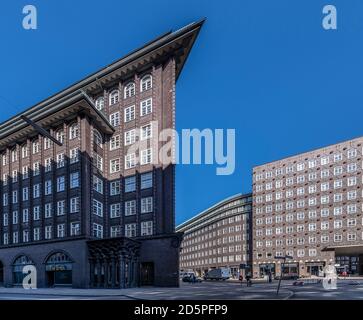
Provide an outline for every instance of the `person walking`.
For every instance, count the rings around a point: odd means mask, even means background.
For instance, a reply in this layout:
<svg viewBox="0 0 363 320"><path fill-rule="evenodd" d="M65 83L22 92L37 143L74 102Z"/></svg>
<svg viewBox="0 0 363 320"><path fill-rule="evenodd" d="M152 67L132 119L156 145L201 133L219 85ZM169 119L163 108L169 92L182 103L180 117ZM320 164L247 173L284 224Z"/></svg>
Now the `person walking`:
<svg viewBox="0 0 363 320"><path fill-rule="evenodd" d="M242 286L243 284L243 277L242 272L239 276L239 280L241 284Z"/></svg>
<svg viewBox="0 0 363 320"><path fill-rule="evenodd" d="M251 278L251 274L249 271L246 276L247 286L247 287L251 287L252 285Z"/></svg>

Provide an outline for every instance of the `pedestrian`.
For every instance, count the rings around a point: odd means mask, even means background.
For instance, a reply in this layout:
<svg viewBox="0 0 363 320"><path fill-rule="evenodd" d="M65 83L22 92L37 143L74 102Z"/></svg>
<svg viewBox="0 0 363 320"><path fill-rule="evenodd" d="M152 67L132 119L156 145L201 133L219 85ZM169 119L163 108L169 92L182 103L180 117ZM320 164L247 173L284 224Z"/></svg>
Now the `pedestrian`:
<svg viewBox="0 0 363 320"><path fill-rule="evenodd" d="M251 274L249 271L246 276L247 286L247 287L251 287L252 285L251 278Z"/></svg>
<svg viewBox="0 0 363 320"><path fill-rule="evenodd" d="M239 281L241 282L241 286L243 283L243 276L241 273L239 276Z"/></svg>
<svg viewBox="0 0 363 320"><path fill-rule="evenodd" d="M268 280L270 284L272 281L272 276L271 272L269 272L268 276Z"/></svg>

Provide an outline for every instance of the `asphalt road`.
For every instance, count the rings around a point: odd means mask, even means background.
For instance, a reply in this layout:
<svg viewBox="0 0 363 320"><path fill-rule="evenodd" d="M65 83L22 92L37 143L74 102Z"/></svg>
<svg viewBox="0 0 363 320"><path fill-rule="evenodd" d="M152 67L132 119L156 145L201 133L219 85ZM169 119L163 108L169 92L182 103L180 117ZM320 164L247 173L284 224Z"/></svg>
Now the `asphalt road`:
<svg viewBox="0 0 363 320"><path fill-rule="evenodd" d="M292 285L292 281L283 281L281 288L280 295L276 297L277 280L270 284L264 283L255 284L251 287L247 288L245 283L242 285L236 282L213 282L191 283L181 283L181 288L136 288L113 291L93 289L89 290L65 289L40 289L34 292L11 289L0 288L0 300L131 300L135 299L156 300L226 300L230 299L237 300L244 300L255 299L259 300L268 299L295 299L322 300L326 299L330 300L335 299L363 299L363 282L338 281L338 289L329 291L324 289L321 284L314 284L296 287Z"/></svg>

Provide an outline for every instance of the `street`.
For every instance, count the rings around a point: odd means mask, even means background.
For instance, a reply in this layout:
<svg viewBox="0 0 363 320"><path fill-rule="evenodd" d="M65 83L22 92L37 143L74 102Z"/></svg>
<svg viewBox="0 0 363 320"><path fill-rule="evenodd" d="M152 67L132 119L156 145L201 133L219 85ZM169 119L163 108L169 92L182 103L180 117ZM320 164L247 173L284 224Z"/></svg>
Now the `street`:
<svg viewBox="0 0 363 320"><path fill-rule="evenodd" d="M192 284L190 283L181 283L180 288L157 288L153 287L137 288L133 288L120 290L104 289L83 289L61 288L47 289L25 290L21 288L0 288L0 300L140 300L230 300L262 300L269 299L296 300L305 299L309 300L356 299L363 299L363 282L346 280L342 280L338 282L338 289L329 291L324 289L321 284L313 284L301 286L293 286L293 281L283 281L279 295L276 295L277 281L270 284L266 283L256 283L251 287L247 287L245 282L242 286L239 282L231 281L222 282L212 281Z"/></svg>

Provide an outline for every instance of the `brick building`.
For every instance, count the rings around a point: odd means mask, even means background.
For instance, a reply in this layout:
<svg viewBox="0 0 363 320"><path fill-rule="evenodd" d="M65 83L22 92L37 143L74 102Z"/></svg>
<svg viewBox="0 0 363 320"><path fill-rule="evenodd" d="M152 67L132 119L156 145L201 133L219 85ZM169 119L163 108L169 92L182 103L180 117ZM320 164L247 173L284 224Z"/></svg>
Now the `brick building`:
<svg viewBox="0 0 363 320"><path fill-rule="evenodd" d="M1 180L0 193L0 280L6 286L21 285L24 277L22 272L25 265L35 265L37 272L37 286L42 287L58 285L71 285L75 287L129 287L141 284L151 284L163 286L178 286L179 249L181 237L175 230L174 187L175 183L174 165L170 163L160 163L156 161L160 149L163 145L153 133L175 127L175 84L203 23L198 21L177 31L167 33L110 65L34 106L0 125ZM58 145L23 120L21 116L25 116L46 130L62 144ZM132 150L137 143L140 147Z"/></svg>
<svg viewBox="0 0 363 320"><path fill-rule="evenodd" d="M231 268L232 276L236 277L240 269L240 264L251 265L251 235L250 227L252 211L252 194L242 195L239 194L226 199L216 204L183 223L177 227L177 232L184 232L182 247L180 258L180 271L193 271L202 276L212 268L227 267Z"/></svg>
<svg viewBox="0 0 363 320"><path fill-rule="evenodd" d="M363 180L362 171L363 137L351 140L262 165L253 168L253 270L255 278L270 272L274 274L281 274L281 263L275 256L289 255L293 257L284 267L282 271L284 276L300 276L321 275L324 265L333 264L353 274L363 274L362 184Z"/></svg>

